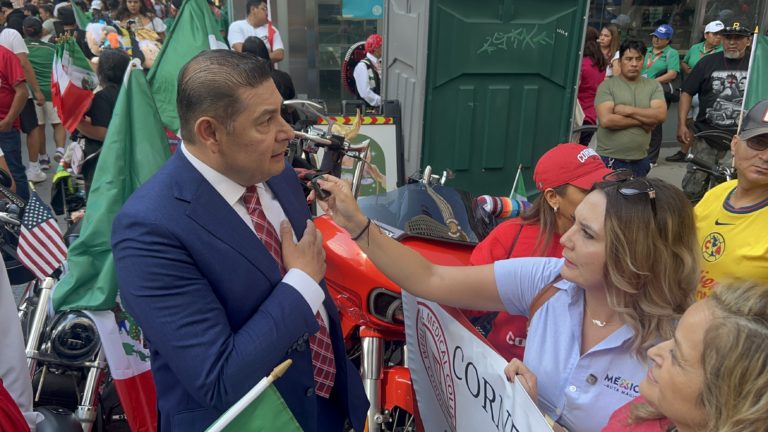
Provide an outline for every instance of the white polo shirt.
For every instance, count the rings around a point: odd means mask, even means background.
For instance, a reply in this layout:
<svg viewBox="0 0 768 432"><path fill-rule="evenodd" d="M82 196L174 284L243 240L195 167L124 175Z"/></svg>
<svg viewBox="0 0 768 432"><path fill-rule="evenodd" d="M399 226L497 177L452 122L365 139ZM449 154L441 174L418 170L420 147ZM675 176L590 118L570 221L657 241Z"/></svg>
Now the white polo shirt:
<svg viewBox="0 0 768 432"><path fill-rule="evenodd" d="M647 372L646 364L635 356L631 348L632 330L625 324L584 355L580 355L584 301L584 290L569 281L562 280L554 286L561 289L537 311L529 327L523 363L537 375L539 408L571 432L601 431L614 411L639 395L639 384ZM565 260L552 258L521 258L495 262L494 268L495 277L500 296L508 313L515 315L528 315L531 303L538 292L558 276Z"/></svg>
<svg viewBox="0 0 768 432"><path fill-rule="evenodd" d="M247 37L254 36L260 38L266 45L270 52L282 49L284 49L283 43L281 39L279 31L272 25L275 32L272 45L271 46L268 40L268 23L259 27L254 27L249 24L247 20L238 20L240 21L235 21L230 24L227 37L230 46L236 43L243 43Z"/></svg>

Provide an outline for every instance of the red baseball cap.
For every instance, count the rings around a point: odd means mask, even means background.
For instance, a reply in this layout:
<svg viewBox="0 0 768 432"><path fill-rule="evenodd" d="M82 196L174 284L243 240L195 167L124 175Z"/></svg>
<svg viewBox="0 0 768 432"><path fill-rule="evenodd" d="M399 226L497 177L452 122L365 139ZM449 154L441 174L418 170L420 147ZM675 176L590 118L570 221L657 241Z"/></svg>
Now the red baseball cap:
<svg viewBox="0 0 768 432"><path fill-rule="evenodd" d="M613 171L606 167L599 155L592 149L579 144L571 143L564 143L556 146L541 156L536 165L533 176L537 189L542 192L547 189L569 184L584 190L590 190L594 184L603 180L604 176Z"/></svg>

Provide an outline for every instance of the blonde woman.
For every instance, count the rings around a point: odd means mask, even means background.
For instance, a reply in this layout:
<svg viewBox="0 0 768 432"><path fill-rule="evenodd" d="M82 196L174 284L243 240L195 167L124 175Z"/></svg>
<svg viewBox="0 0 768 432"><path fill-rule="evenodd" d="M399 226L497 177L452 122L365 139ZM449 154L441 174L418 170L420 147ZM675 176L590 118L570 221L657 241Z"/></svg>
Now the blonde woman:
<svg viewBox="0 0 768 432"><path fill-rule="evenodd" d="M722 285L708 298L695 304L685 312L677 327L674 338L661 343L648 351L650 366L647 376L640 385L641 398L626 405L614 414L604 432L734 432L763 432L768 424L768 373L768 349L765 342L768 337L768 286L752 282L736 282Z"/></svg>
<svg viewBox="0 0 768 432"><path fill-rule="evenodd" d="M695 226L691 206L678 188L658 179L631 179L620 173L611 175L611 181L598 184L576 208L574 224L561 238L564 258L522 258L499 261L492 265L472 267L449 267L434 265L384 234L359 211L346 183L332 177L320 181L321 187L331 192L331 197L320 206L347 230L383 273L404 289L420 297L456 307L483 310L505 310L511 314L527 315L535 298L542 291L552 294L531 319L525 353L525 363L538 378L538 402L543 412L572 432L594 432L604 427L613 411L639 395L638 385L647 372L646 351L660 340L672 337L675 323L691 302L699 273ZM508 377L524 370L518 360L513 360L507 368Z"/></svg>

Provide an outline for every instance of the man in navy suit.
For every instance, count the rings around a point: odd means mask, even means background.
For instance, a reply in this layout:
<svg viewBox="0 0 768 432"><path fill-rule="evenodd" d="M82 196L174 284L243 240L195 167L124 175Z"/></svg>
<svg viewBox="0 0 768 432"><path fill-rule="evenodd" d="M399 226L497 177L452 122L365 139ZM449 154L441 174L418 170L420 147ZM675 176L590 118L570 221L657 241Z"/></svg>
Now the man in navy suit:
<svg viewBox="0 0 768 432"><path fill-rule="evenodd" d="M122 302L143 330L150 345L162 431L202 431L282 361L291 358L294 364L275 385L301 426L305 431L343 431L347 421L356 430L362 432L368 405L358 373L346 357L338 312L322 283L325 267L321 236L312 223L298 179L284 160L284 152L293 132L280 116L281 100L266 63L244 54L221 50L201 52L182 69L179 79L177 103L184 144L156 174L131 196L113 224L113 250Z"/></svg>

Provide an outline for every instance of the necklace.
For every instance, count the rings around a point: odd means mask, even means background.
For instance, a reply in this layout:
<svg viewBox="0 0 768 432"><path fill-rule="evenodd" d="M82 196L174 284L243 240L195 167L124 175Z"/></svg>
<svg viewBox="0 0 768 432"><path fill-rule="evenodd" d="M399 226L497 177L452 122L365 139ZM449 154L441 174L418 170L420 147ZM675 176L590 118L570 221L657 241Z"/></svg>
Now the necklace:
<svg viewBox="0 0 768 432"><path fill-rule="evenodd" d="M591 319L591 314L585 303L585 310L592 324L596 326L601 328L606 327L609 323L608 321L604 321L592 318Z"/></svg>

